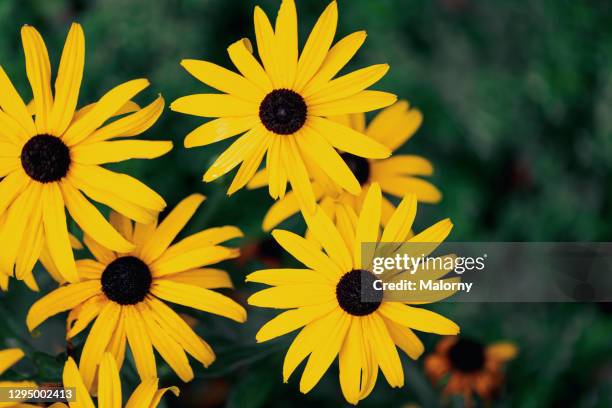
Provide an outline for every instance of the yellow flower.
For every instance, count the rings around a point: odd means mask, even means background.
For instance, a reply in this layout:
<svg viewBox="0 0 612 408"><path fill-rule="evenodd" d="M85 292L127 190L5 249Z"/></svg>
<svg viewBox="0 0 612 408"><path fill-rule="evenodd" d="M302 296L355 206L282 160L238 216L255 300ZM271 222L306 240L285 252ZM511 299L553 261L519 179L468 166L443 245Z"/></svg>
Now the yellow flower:
<svg viewBox="0 0 612 408"><path fill-rule="evenodd" d="M358 196L352 195L338 186L333 179L318 171L313 171L313 178L312 182L316 200L323 209L334 221L346 211L343 207L347 206L359 212L368 186L375 182L380 185L384 193L400 198L412 193L416 194L418 202L437 203L441 198L441 194L437 188L427 181L417 177L431 175L434 167L427 159L414 155L395 155L386 159L368 159L344 152L341 156L362 186L362 193ZM400 101L380 112L367 127L364 113L337 116L330 118L367 135L394 151L412 137L422 123L422 113L416 109L410 109L407 101ZM283 221L299 211L299 203L294 193L290 192L272 206L264 218L262 227L265 231L269 231ZM395 208L391 201L383 196L381 221L383 226L387 223ZM254 176L247 187L256 188L266 185L268 176L265 169Z"/></svg>
<svg viewBox="0 0 612 408"><path fill-rule="evenodd" d="M274 28L261 8L255 7L254 20L258 52L263 67L252 54L252 44L245 38L228 47L229 56L241 75L205 61L182 60L183 67L197 79L224 93L220 94L199 94L182 97L171 104L171 110L203 117L217 118L199 127L185 137L185 147L194 147L214 143L245 132L212 165L204 175L204 181L209 182L227 173L242 163L228 191L229 195L245 186L255 173L266 155L270 195L275 199L284 196L288 179L302 206L309 211L314 211L316 203L309 179L310 163L315 163L343 188L356 195L361 189L357 180L335 149L339 149L360 157L377 158L389 157L390 152L388 148L349 127L327 119L327 116L370 111L392 104L396 99L395 95L366 89L385 75L388 70L387 64L373 65L333 79L355 54L367 36L363 31L352 33L331 47L337 24L337 3L333 1L320 17L306 42L302 53L298 57L298 33L296 8L293 0L283 0Z"/></svg>
<svg viewBox="0 0 612 408"><path fill-rule="evenodd" d="M65 207L79 226L102 245L120 252L130 252L135 246L124 238L109 224L85 195L95 201L102 203L139 222L150 222L166 205L162 197L134 178L104 169L100 165L135 158L154 158L164 154L173 147L170 141L110 140L115 138L136 136L152 126L162 112L164 103L161 97L142 110L130 100L149 85L147 79L137 79L115 87L97 102L76 110L83 70L85 46L84 34L80 25L72 24L62 54L53 93L50 86L51 72L47 49L40 34L32 27L24 26L21 32L26 61L26 70L33 94L33 117L4 71L0 68L0 179L0 216L4 228L0 237L0 270L22 279L31 271L44 247L48 248L50 256L65 280L76 283L78 278L66 222ZM112 117L129 112L134 112L105 125Z"/></svg>
<svg viewBox="0 0 612 408"><path fill-rule="evenodd" d="M122 393L118 367L112 355L106 351L101 359L97 393L97 407L102 408L122 408ZM168 390L176 396L180 395L177 387L173 387L158 389L158 378L149 378L141 383L134 391L127 402L124 408L153 408L157 407L162 397ZM96 408L73 359L70 357L65 364L63 374L63 388L74 388L75 401L67 403L70 408ZM67 408L65 403L55 403L49 408Z"/></svg>
<svg viewBox="0 0 612 408"><path fill-rule="evenodd" d="M30 331L51 316L69 309L67 338L71 338L81 332L95 319L84 346L79 365L86 387L91 388L100 359L105 351L111 352L121 367L128 341L136 366L142 380L157 376L153 347L184 382L194 377L185 351L207 367L215 358L212 348L194 332L163 300L223 316L239 322L246 321L246 312L243 307L229 298L209 289L233 287L226 271L205 267L238 256L238 250L217 244L243 235L233 225L207 229L171 244L205 198L197 193L185 199L160 223L133 225L130 220L115 213L111 214L111 222L126 238L136 244L136 249L126 253L116 253L106 249L86 235L84 241L96 259L77 260L77 268L82 281L60 287L39 300L31 308L25 320Z"/></svg>
<svg viewBox="0 0 612 408"><path fill-rule="evenodd" d="M0 375L4 373L9 368L23 358L24 354L20 349L14 348L12 349L7 349L0 351ZM35 388L36 386L35 382L23 381L18 382L6 381L0 381L0 388L13 388L22 387ZM10 407L19 408L35 407L34 405L26 404L22 404L19 402L0 402L0 408L6 408Z"/></svg>
<svg viewBox="0 0 612 408"><path fill-rule="evenodd" d="M316 244L288 231L276 230L271 233L281 246L309 269L273 269L258 271L248 275L247 280L273 286L253 294L248 300L249 305L280 309L291 309L280 314L262 327L255 337L259 343L300 329L285 356L283 375L285 382L303 359L308 358L300 383L300 390L306 394L316 385L333 361L339 356L340 382L343 393L348 402L355 404L370 393L375 384L379 367L391 387L401 387L404 382L404 376L396 345L415 360L423 353L424 346L412 330L444 334L456 334L460 329L455 323L433 312L405 304L384 300L381 292L371 290L372 302L361 302L362 279L370 282L377 278L361 262L361 242L404 242L410 231L416 212L416 197L412 195L404 198L379 237L382 193L378 184L374 183L370 188L355 224L344 224L336 227L320 208L315 214L305 216L308 227L326 252L321 251ZM451 220L445 219L411 238L407 242L439 243L444 240L452 228Z"/></svg>

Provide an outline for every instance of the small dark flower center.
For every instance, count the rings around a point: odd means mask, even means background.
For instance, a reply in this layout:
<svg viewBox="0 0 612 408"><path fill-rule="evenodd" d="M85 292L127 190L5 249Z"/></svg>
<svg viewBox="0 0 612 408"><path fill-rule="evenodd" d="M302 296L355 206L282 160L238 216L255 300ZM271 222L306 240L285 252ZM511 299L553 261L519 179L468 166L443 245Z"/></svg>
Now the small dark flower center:
<svg viewBox="0 0 612 408"><path fill-rule="evenodd" d="M304 125L307 115L307 106L303 98L297 93L288 89L276 89L266 95L259 107L259 115L261 121L267 129L277 134L287 135L292 134L299 130Z"/></svg>
<svg viewBox="0 0 612 408"><path fill-rule="evenodd" d="M479 371L484 367L485 359L485 351L482 344L473 340L464 338L460 338L449 350L448 355L453 368L464 373L471 373Z"/></svg>
<svg viewBox="0 0 612 408"><path fill-rule="evenodd" d="M32 137L23 147L21 154L21 158L22 166L27 175L34 180L43 183L47 183L59 181L67 175L71 162L70 153L69 149L60 138L46 134L43 134Z"/></svg>
<svg viewBox="0 0 612 408"><path fill-rule="evenodd" d="M378 279L373 273L365 270L352 270L344 275L340 280L336 288L336 297L341 308L348 313L355 316L363 316L368 315L376 311L382 302L383 292L374 289L373 285L374 281Z"/></svg>
<svg viewBox="0 0 612 408"><path fill-rule="evenodd" d="M136 257L132 256L125 256L116 259L108 265L102 274L101 281L103 291L108 298L113 301L122 305L132 305L143 301L149 292L152 281L151 273L149 268L143 261Z"/></svg>
<svg viewBox="0 0 612 408"><path fill-rule="evenodd" d="M361 157L345 152L340 155L351 171L360 184L363 185L369 180L370 174L370 166L369 161L365 158Z"/></svg>

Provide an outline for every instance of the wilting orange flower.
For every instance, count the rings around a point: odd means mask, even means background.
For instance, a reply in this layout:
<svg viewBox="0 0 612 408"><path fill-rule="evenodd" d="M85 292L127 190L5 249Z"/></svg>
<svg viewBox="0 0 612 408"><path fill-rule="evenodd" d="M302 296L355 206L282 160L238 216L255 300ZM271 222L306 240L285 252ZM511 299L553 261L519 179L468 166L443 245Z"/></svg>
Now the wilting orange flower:
<svg viewBox="0 0 612 408"><path fill-rule="evenodd" d="M504 385L504 378L503 369L506 362L514 358L518 352L517 347L509 342L497 342L486 346L474 340L462 337L453 336L442 339L438 344L435 352L427 356L425 360L425 372L434 384L438 384L443 379L448 379L444 391L444 395L461 395L465 398L465 406L471 406L474 393L484 400L491 401Z"/></svg>

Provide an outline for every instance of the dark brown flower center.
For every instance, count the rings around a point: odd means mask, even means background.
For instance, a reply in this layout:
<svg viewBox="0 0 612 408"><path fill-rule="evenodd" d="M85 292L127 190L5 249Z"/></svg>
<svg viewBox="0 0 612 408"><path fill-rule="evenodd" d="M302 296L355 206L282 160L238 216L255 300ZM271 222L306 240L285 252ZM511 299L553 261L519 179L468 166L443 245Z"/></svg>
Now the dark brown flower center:
<svg viewBox="0 0 612 408"><path fill-rule="evenodd" d="M267 129L277 134L287 135L292 134L299 130L304 125L307 115L307 106L303 98L297 93L288 89L276 89L266 95L259 107L259 115L261 121Z"/></svg>
<svg viewBox="0 0 612 408"><path fill-rule="evenodd" d="M473 340L465 338L461 338L448 350L448 355L453 368L464 373L471 373L479 371L484 367L485 359L485 351L482 344Z"/></svg>
<svg viewBox="0 0 612 408"><path fill-rule="evenodd" d="M365 158L354 155L350 153L345 152L340 155L351 171L360 184L363 185L368 182L370 175L370 165L369 161Z"/></svg>
<svg viewBox="0 0 612 408"><path fill-rule="evenodd" d="M336 294L337 300L341 308L348 313L355 316L363 316L368 315L376 311L382 302L383 292L374 289L373 285L374 281L378 279L373 273L365 270L352 270L344 275L340 280L336 288Z"/></svg>
<svg viewBox="0 0 612 408"><path fill-rule="evenodd" d="M102 274L101 278L102 290L109 299L121 305L132 305L143 301L149 292L152 281L152 276L149 267L139 258L132 256L125 256L116 259L108 265Z"/></svg>
<svg viewBox="0 0 612 408"><path fill-rule="evenodd" d="M43 134L32 137L24 146L21 153L21 158L22 166L27 175L38 182L45 183L55 182L60 180L66 176L70 167L71 161L69 149L60 138L46 134Z"/></svg>

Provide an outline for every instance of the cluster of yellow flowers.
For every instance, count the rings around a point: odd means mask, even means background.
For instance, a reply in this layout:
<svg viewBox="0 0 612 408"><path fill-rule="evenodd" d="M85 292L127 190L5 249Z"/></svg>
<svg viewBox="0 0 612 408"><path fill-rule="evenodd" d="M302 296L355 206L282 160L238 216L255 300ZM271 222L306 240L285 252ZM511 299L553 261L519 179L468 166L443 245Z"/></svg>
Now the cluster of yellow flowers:
<svg viewBox="0 0 612 408"><path fill-rule="evenodd" d="M397 348L416 360L425 349L413 330L449 335L459 333L457 324L422 307L383 300L365 303L359 299L361 280L370 273L361 258L361 242L442 242L453 228L448 218L415 235L411 230L418 202L436 203L441 192L420 177L432 174L432 163L419 156L391 154L415 133L422 121L421 113L390 93L366 89L384 77L389 67L384 63L337 75L362 46L367 34L358 30L333 44L339 14L333 1L320 16L299 54L297 14L294 0L283 0L274 26L258 6L253 14L259 61L248 38L229 45L228 54L239 74L206 61L185 60L180 64L197 79L222 92L184 96L171 103L171 110L212 119L189 133L183 142L188 149L239 136L203 175L209 183L240 165L228 191L266 186L275 201L262 223L266 232L300 211L308 226L307 238L282 230L271 231L274 238L290 254L306 266L302 269L271 269L252 272L246 280L271 286L250 296L249 305L286 310L260 328L255 339L262 342L299 330L286 355L282 374L285 382L300 363L307 359L299 389L305 393L313 389L338 355L341 389L347 401L354 404L371 393L380 370L392 388L404 385L404 375ZM163 112L163 97L142 108L131 100L150 84L146 79L136 79L115 87L96 102L76 109L86 52L82 26L73 23L64 46L53 90L49 57L40 33L25 25L21 31L33 101L27 105L0 67L0 282L6 291L11 276L38 290L32 270L38 260L60 286L33 304L25 322L32 331L52 315L68 311L66 338L71 339L93 323L77 364L69 357L64 370L64 385L77 388L77 399L69 407L94 407L90 394L97 395L99 407L122 406L119 376L128 343L142 382L131 397L127 407L155 407L165 390L157 390L157 367L154 349L183 382L194 378L187 353L206 367L215 361L214 351L166 302L173 303L244 322L247 314L242 306L212 289L233 287L229 274L210 265L239 256L239 250L222 244L243 234L233 225L209 228L176 242L177 236L205 199L197 193L186 198L159 223L158 215L167 205L162 197L135 178L105 169L102 165L133 159L154 159L172 150L172 141L133 140L152 126ZM65 208L82 231L84 243L95 259L75 259L72 251L82 243L69 234ZM112 211L107 220L91 201L108 206ZM387 107L366 125L365 112ZM402 199L396 209L388 196ZM11 364L18 351L10 350Z"/></svg>

